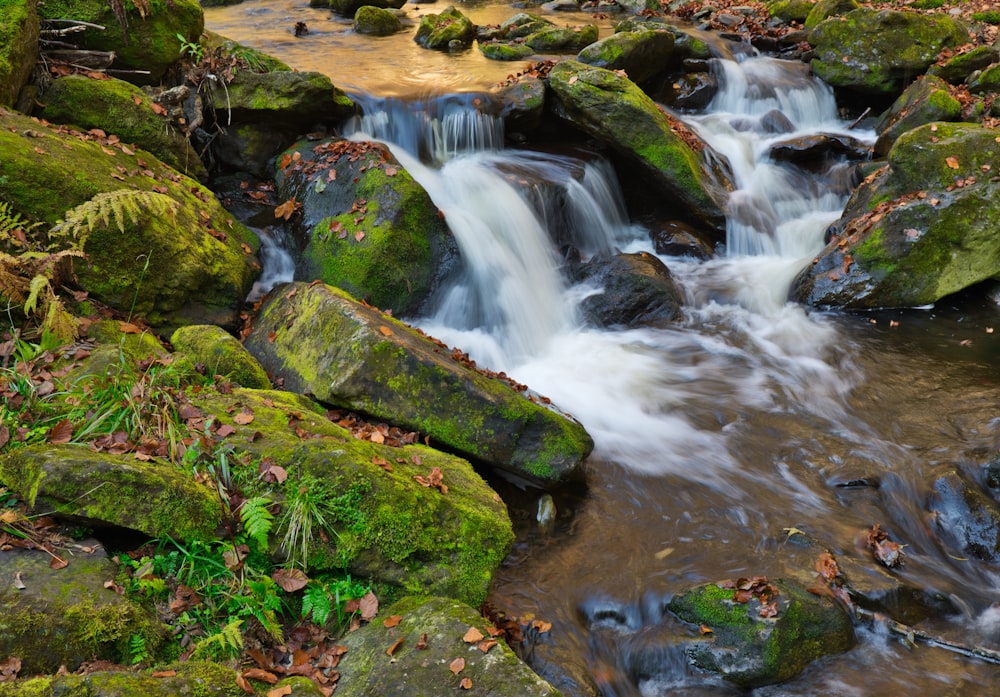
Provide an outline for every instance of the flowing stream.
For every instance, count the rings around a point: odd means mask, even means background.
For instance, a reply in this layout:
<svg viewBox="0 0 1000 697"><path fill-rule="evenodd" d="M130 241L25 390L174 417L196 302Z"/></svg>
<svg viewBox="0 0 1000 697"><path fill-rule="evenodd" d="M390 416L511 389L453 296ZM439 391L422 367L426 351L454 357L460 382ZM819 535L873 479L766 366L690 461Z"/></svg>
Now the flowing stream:
<svg viewBox="0 0 1000 697"><path fill-rule="evenodd" d="M785 301L792 278L823 246L824 230L839 216L850 190L846 164L834 162L818 173L773 161L768 154L776 141L818 132L847 134L830 90L811 78L804 66L756 56L712 61L722 89L703 114L686 117L689 126L729 162L735 183L724 254L707 262L662 257L686 293L685 319L669 329L597 330L583 324L576 309L581 298L602 289L568 282L559 246L571 243L584 257L608 250L653 252L646 229L630 221L613 169L601 159L505 149L501 123L476 111L474 90L495 82L495 65L469 54L410 53L408 33L389 41L357 37L320 11L254 1L206 12L208 27L271 52L296 67L327 70L337 84L351 86L366 115L349 126L352 137L384 140L445 214L465 261L462 278L437 296L433 312L411 321L493 370L502 370L551 399L582 422L595 439L586 492L556 494L559 518L552 534L535 527L530 491L512 509L520 539L496 578L490 601L511 615L540 617L554 624L530 648L532 665L568 695L585 694L588 680L607 696L725 695L742 693L688 667L673 638L684 631L665 616L663 600L695 584L740 576L800 574L807 584L818 550L797 546L786 530L803 530L880 585L906 618L922 629L959 643L1000 649L1000 578L997 567L964 558L933 537L924 500L933 471L949 465L978 478L981 466L1000 445L1000 323L997 305L972 298L948 300L931 309L860 314L817 313ZM859 626L858 647L816 663L795 680L754 691L754 695L996 695L1000 668L925 645L908 646L879 627ZM258 17L301 19L308 11L310 28L332 24L322 58L312 45L258 36ZM876 522L905 545L906 562L887 583L858 538ZM338 76L345 62L368 60L353 44L358 38L420 65L361 68ZM516 11L503 4L462 6L477 22L500 21ZM766 123L778 109L794 131L775 136ZM443 70L445 93L427 96ZM410 78L416 82L408 98L398 87Z"/></svg>

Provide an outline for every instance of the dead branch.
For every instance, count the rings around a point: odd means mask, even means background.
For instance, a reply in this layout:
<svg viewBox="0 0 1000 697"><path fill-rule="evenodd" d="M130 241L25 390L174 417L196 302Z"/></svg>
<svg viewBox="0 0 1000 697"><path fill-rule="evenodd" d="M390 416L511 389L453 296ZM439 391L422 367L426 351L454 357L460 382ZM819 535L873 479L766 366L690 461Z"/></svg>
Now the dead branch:
<svg viewBox="0 0 1000 697"><path fill-rule="evenodd" d="M968 646L949 640L934 636L898 622L878 613L872 612L855 606L854 611L858 617L867 621L884 625L891 633L902 638L909 643L915 645L919 642L933 647L940 648L968 657L984 661L996 665L1000 665L1000 651L980 647Z"/></svg>

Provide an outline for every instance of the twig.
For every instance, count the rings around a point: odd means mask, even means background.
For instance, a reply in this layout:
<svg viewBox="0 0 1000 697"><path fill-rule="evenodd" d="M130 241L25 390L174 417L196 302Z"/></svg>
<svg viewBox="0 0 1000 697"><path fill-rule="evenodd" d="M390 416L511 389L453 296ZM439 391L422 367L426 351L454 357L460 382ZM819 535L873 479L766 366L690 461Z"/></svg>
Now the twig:
<svg viewBox="0 0 1000 697"><path fill-rule="evenodd" d="M911 644L915 644L919 641L929 646L940 648L971 658L978 659L996 665L1000 665L1000 651L978 647L971 647L928 634L922 631L895 621L878 613L855 607L855 612L858 617L874 623L884 624L890 632L903 638Z"/></svg>
<svg viewBox="0 0 1000 697"><path fill-rule="evenodd" d="M861 121L865 119L871 111L871 107L867 107L858 118L847 127L848 130L853 130L859 125Z"/></svg>
<svg viewBox="0 0 1000 697"><path fill-rule="evenodd" d="M100 25L80 20L68 19L47 19L45 23L64 23L84 26L101 30L106 30L105 26Z"/></svg>

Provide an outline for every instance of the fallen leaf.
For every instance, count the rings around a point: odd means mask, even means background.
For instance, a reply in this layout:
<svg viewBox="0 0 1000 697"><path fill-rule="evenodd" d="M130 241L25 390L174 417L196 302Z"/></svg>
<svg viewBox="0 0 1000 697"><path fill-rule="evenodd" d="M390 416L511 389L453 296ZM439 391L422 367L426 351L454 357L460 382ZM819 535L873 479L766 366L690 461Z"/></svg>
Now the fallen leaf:
<svg viewBox="0 0 1000 697"><path fill-rule="evenodd" d="M155 678L175 677L178 673L174 670L164 670L162 671L156 671L152 672L151 676Z"/></svg>
<svg viewBox="0 0 1000 697"><path fill-rule="evenodd" d="M229 436L236 432L236 429L232 426L227 424L223 424L217 429L216 433L219 437L224 438Z"/></svg>
<svg viewBox="0 0 1000 697"><path fill-rule="evenodd" d="M254 421L254 414L247 411L243 411L233 416L233 421L237 424L242 425L246 425Z"/></svg>
<svg viewBox="0 0 1000 697"><path fill-rule="evenodd" d="M68 419L64 419L51 428L47 436L48 442L54 444L64 444L71 441L73 433L73 424Z"/></svg>
<svg viewBox="0 0 1000 697"><path fill-rule="evenodd" d="M276 206L274 214L276 218L282 218L287 221L291 218L295 211L296 204L296 200L294 197L277 206Z"/></svg>
<svg viewBox="0 0 1000 697"><path fill-rule="evenodd" d="M385 628L390 628L398 626L402 618L402 615L393 615L384 620L383 624Z"/></svg>
<svg viewBox="0 0 1000 697"><path fill-rule="evenodd" d="M460 657L453 660L449 665L449 669L456 675L462 671L465 667L465 658Z"/></svg>
<svg viewBox="0 0 1000 697"><path fill-rule="evenodd" d="M417 642L415 646L417 650L424 650L428 649L428 637L426 633L422 633L421 637Z"/></svg>
<svg viewBox="0 0 1000 697"><path fill-rule="evenodd" d="M576 83L579 79L579 75L573 75L567 80L567 84L572 85Z"/></svg>
<svg viewBox="0 0 1000 697"><path fill-rule="evenodd" d="M459 682L459 687L466 690L471 689L473 684L469 677L465 677Z"/></svg>
<svg viewBox="0 0 1000 697"><path fill-rule="evenodd" d="M256 694L256 690L250 684L246 677L244 675L237 673L235 679L237 686L241 688L246 694Z"/></svg>
<svg viewBox="0 0 1000 697"><path fill-rule="evenodd" d="M546 633L550 631L552 627L551 622L536 619L532 621L531 626L535 629L540 633Z"/></svg>
<svg viewBox="0 0 1000 697"><path fill-rule="evenodd" d="M958 159L953 156L948 156L945 161L948 167L952 169L959 169L960 165Z"/></svg>
<svg viewBox="0 0 1000 697"><path fill-rule="evenodd" d="M365 621L369 621L377 615L378 609L378 601L373 592L369 591L360 600L359 610L361 615L361 619Z"/></svg>
<svg viewBox="0 0 1000 697"><path fill-rule="evenodd" d="M354 237L357 243L361 241L365 238L366 234L364 231L360 230L355 233Z"/></svg>
<svg viewBox="0 0 1000 697"><path fill-rule="evenodd" d="M161 105L155 102L151 102L150 105L151 110L158 115L167 115L168 111Z"/></svg>
<svg viewBox="0 0 1000 697"><path fill-rule="evenodd" d="M27 588L27 587L23 582L21 578L21 572L17 571L14 575L14 587L18 590L23 590Z"/></svg>
<svg viewBox="0 0 1000 697"><path fill-rule="evenodd" d="M278 678L274 673L258 668L249 668L243 671L242 670L242 675L247 678L262 681L271 684L275 684L278 682Z"/></svg>
<svg viewBox="0 0 1000 697"><path fill-rule="evenodd" d="M463 641L467 643L473 644L478 642L485 638L480 630L474 627L470 627L463 637Z"/></svg>
<svg viewBox="0 0 1000 697"><path fill-rule="evenodd" d="M291 694L294 688L290 685L283 685L283 686L273 689L267 692L266 697L285 697Z"/></svg>
<svg viewBox="0 0 1000 697"><path fill-rule="evenodd" d="M384 169L386 176L393 177L398 174L398 169L393 166L388 166Z"/></svg>
<svg viewBox="0 0 1000 697"><path fill-rule="evenodd" d="M56 570L62 569L68 566L68 561L53 555L50 561L49 565L51 569Z"/></svg>
<svg viewBox="0 0 1000 697"><path fill-rule="evenodd" d="M488 653L492 648L498 644L497 640L493 639L489 639L481 641L477 644L477 648L484 653Z"/></svg>
<svg viewBox="0 0 1000 697"><path fill-rule="evenodd" d="M272 574L272 578L281 588L287 592L294 592L303 588L307 585L309 579L302 570L293 568L287 569L283 568L277 570Z"/></svg>
<svg viewBox="0 0 1000 697"><path fill-rule="evenodd" d="M386 654L391 657L394 653L404 641L404 637L400 637L386 650Z"/></svg>

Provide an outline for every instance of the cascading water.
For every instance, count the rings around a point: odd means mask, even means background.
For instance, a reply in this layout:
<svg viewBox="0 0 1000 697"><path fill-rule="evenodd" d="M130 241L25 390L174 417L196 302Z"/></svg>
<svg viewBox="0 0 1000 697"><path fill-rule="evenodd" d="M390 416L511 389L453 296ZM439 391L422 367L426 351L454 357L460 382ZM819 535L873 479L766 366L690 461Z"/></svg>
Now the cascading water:
<svg viewBox="0 0 1000 697"><path fill-rule="evenodd" d="M598 330L582 324L575 308L581 297L601 290L567 280L561 246L572 245L585 256L610 251L651 251L645 230L630 224L610 167L599 161L504 149L499 121L480 114L473 94L414 100L362 97L366 115L353 136L381 138L440 206L461 248L465 271L437 297L433 311L415 321L426 331L528 384L582 421L598 445L587 467L589 487L583 500L556 492L557 505L573 514L559 519L554 538L523 525L521 542L497 575L490 600L512 615L533 614L554 626L532 649L533 666L567 695L650 697L672 694L743 695L692 670L673 642L678 630L661 609L663 599L701 582L812 568L816 550L797 548L783 529L802 529L861 570L874 567L869 551L855 545L859 533L878 521L906 546L904 566L890 575L873 570L870 580L909 612L924 609L930 631L966 644L1000 645L1000 624L994 604L1000 597L996 568L956 557L930 535L924 499L929 475L940 465L965 467L1000 446L1000 381L979 336L997 317L940 310L861 317L809 313L786 300L790 281L822 246L825 228L838 217L849 192L847 165L830 162L818 173L770 157L774 144L818 132L870 140L838 119L832 93L798 63L748 57L712 60L721 88L706 113L682 118L728 164L733 182L724 255L706 262L664 259L686 294L685 319L669 329ZM877 631L861 631L859 648L816 664L798 679L753 692L758 697L785 695L988 694L997 669L934 649L907 647ZM454 69L466 70L471 58L464 56Z"/></svg>

